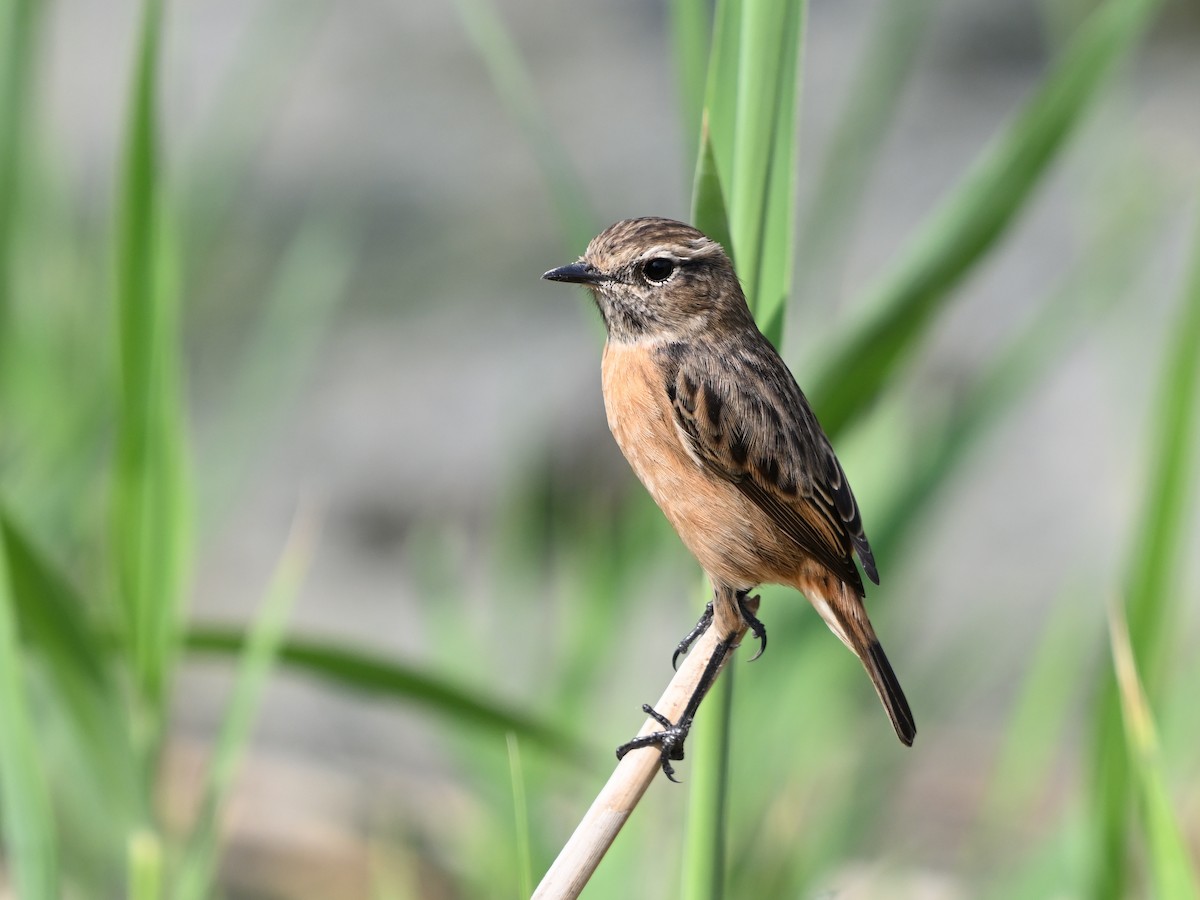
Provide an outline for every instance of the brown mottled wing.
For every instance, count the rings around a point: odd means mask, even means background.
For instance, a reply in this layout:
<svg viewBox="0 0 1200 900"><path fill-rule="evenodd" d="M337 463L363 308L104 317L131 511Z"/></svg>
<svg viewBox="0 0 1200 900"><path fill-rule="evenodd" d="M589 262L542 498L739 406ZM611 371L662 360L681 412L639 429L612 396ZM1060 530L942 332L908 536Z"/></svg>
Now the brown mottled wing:
<svg viewBox="0 0 1200 900"><path fill-rule="evenodd" d="M676 344L664 350L663 363L677 424L698 459L738 486L799 547L862 594L863 584L851 556L856 550L868 576L878 584L874 560L862 526L859 510L842 468L794 378L767 340L756 334L755 339L723 353Z"/></svg>

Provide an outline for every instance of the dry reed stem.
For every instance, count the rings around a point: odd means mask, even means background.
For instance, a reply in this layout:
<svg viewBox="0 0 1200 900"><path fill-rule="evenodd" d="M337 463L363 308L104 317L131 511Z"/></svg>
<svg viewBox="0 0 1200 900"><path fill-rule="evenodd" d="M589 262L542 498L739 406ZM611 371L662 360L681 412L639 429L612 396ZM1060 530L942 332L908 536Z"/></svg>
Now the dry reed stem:
<svg viewBox="0 0 1200 900"><path fill-rule="evenodd" d="M631 751L621 760L532 895L532 900L571 900L579 895L651 782L661 769L660 755L656 746ZM678 721L718 644L722 629L714 624L695 643L654 708L673 722ZM648 717L637 735L641 736L663 729L659 723ZM733 646L722 662L722 670L747 629L742 623ZM753 598L747 608L753 613L757 608L757 598Z"/></svg>

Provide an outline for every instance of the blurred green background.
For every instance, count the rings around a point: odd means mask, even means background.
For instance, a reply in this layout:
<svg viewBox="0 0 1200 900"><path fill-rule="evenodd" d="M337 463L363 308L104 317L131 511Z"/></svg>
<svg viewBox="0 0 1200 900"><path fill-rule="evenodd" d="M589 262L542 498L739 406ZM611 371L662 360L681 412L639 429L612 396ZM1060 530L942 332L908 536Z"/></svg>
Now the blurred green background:
<svg viewBox="0 0 1200 900"><path fill-rule="evenodd" d="M573 9L520 0L65 3L5 0L0 18L0 880L14 897L461 898L527 896L611 770L613 748L633 734L670 675L670 652L703 606L697 570L608 437L598 383L602 329L586 295L538 280L616 218L664 214L728 231L744 282L759 259L751 300L825 422L857 494L883 577L866 601L919 721L915 748L899 746L858 665L794 593L763 592L771 648L752 667L736 657L724 812L689 788L655 782L584 896L924 898L1195 897L1200 831L1197 436L1200 341L1200 13L1187 2L1056 0L1030 3L828 2L784 5L620 2ZM699 738L678 771L695 786L713 769ZM713 143L694 180L701 107L710 107ZM716 822L725 825L718 854L696 837Z"/></svg>

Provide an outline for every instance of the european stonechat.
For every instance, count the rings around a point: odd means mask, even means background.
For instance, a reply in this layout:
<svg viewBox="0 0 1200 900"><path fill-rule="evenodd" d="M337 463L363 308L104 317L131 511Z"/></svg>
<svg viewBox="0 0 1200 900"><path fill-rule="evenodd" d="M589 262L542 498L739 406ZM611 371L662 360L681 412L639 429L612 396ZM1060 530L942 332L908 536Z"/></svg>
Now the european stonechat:
<svg viewBox="0 0 1200 900"><path fill-rule="evenodd" d="M591 291L608 330L601 371L608 426L632 468L705 571L714 588L714 602L679 651L714 619L727 639L717 653L722 657L744 622L765 645L765 630L744 605L750 590L763 583L787 585L803 592L836 636L861 659L902 743L911 746L917 730L906 699L862 604L865 592L853 555L874 583L879 580L856 500L826 435L788 368L755 323L728 255L720 245L686 224L662 217L619 221L593 239L578 262L544 273L545 279L582 284ZM659 719L665 730L620 747L617 755L639 746L659 746L665 772L671 776L670 759L680 759L691 717L709 684L702 683L679 724Z"/></svg>

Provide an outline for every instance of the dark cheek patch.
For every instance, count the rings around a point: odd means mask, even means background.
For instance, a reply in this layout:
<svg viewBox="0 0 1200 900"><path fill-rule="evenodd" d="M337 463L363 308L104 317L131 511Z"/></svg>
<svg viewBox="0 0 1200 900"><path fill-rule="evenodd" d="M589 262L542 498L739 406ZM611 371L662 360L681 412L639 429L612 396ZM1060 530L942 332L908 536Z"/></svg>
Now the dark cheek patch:
<svg viewBox="0 0 1200 900"><path fill-rule="evenodd" d="M621 303L612 303L607 314L613 321L609 320L610 329L626 335L635 337L644 334L647 330L647 322L640 309L635 309Z"/></svg>

